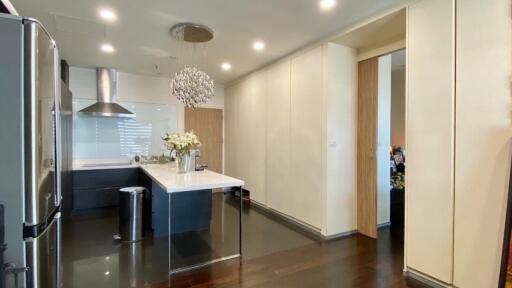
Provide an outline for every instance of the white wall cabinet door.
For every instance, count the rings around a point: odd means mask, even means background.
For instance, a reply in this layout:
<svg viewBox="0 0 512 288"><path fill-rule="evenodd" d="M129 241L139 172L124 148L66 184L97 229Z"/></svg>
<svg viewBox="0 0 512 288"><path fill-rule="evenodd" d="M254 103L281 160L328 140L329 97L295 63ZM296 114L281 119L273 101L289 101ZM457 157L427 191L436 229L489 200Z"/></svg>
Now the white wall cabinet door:
<svg viewBox="0 0 512 288"><path fill-rule="evenodd" d="M408 8L407 73L408 80L406 125L407 125L406 219L406 266L445 283L452 283L453 251L453 173L453 153L454 135L453 131L454 103L454 76L453 1L439 0L427 0L416 2Z"/></svg>
<svg viewBox="0 0 512 288"><path fill-rule="evenodd" d="M318 47L292 59L291 68L291 104L290 169L291 190L294 196L289 199L290 215L314 227L321 228L322 220L322 201L324 185L324 168L322 156L323 138L323 85L322 48Z"/></svg>
<svg viewBox="0 0 512 288"><path fill-rule="evenodd" d="M472 288L483 287L498 287L503 236L506 214L507 192L510 162L511 117L510 78L512 74L512 54L512 25L509 0L484 1L478 0L458 0L457 5L457 50L456 155L455 194L454 283L456 287Z"/></svg>
<svg viewBox="0 0 512 288"><path fill-rule="evenodd" d="M291 216L292 210L289 204L290 199L294 197L290 182L290 111L290 61L286 61L268 68L267 73L268 86L267 87L267 174L267 204L270 208Z"/></svg>
<svg viewBox="0 0 512 288"><path fill-rule="evenodd" d="M238 167L238 150L240 145L238 143L240 138L239 131L239 97L242 84L238 83L227 88L225 92L225 108L224 112L225 130L225 174L237 178L241 178L240 170Z"/></svg>
<svg viewBox="0 0 512 288"><path fill-rule="evenodd" d="M262 204L266 205L266 187L265 183L266 169L266 86L266 72L262 71L246 78L241 84L241 90L238 95L239 99L239 113L238 118L239 125L237 133L240 133L237 150L237 168L241 174L242 179L246 181L246 188L250 191L252 199Z"/></svg>

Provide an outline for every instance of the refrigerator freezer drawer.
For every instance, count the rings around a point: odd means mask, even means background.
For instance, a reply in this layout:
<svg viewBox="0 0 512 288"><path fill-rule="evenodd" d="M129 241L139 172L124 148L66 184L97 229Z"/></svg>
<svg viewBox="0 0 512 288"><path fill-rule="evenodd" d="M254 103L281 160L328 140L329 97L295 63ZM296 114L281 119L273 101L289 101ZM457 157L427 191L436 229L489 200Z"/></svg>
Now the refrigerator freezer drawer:
<svg viewBox="0 0 512 288"><path fill-rule="evenodd" d="M61 237L61 224L60 213L57 213L50 225L47 228L39 237L30 239L26 243L27 266L29 269L26 276L27 282L27 288L60 288L60 277Z"/></svg>

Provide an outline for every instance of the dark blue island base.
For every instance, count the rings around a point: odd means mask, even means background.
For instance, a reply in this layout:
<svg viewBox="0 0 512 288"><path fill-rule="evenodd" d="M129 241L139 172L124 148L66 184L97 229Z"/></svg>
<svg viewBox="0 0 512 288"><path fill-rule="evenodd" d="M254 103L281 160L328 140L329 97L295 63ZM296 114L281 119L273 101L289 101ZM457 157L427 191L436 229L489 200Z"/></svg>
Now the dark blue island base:
<svg viewBox="0 0 512 288"><path fill-rule="evenodd" d="M151 218L153 234L154 237L160 237L194 231L201 231L209 228L212 217L212 190L203 190L174 193L168 193L158 184L153 181L151 186L152 200L152 214ZM169 223L169 214L170 216L170 226Z"/></svg>

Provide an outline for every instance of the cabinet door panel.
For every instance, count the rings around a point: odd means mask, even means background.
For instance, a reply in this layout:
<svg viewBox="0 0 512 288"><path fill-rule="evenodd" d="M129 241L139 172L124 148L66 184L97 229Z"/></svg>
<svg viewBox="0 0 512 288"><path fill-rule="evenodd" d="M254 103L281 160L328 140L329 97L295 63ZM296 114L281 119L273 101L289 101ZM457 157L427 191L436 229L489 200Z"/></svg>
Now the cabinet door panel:
<svg viewBox="0 0 512 288"><path fill-rule="evenodd" d="M238 167L238 163L237 150L239 146L239 117L240 113L239 108L240 83L226 88L225 97L225 109L224 113L225 121L225 174L234 177L242 179Z"/></svg>
<svg viewBox="0 0 512 288"><path fill-rule="evenodd" d="M266 204L265 180L266 158L266 131L265 133L266 125L266 73L263 71L252 75L243 81L239 97L240 112L239 117L239 128L238 133L240 133L239 143L240 145L237 152L237 160L239 172L245 181L247 190L250 190L252 199L262 204Z"/></svg>
<svg viewBox="0 0 512 288"><path fill-rule="evenodd" d="M292 210L289 204L290 199L294 197L289 180L290 178L290 69L291 61L286 62L269 68L267 76L268 81L267 106L267 203L269 207L286 214L291 215Z"/></svg>
<svg viewBox="0 0 512 288"><path fill-rule="evenodd" d="M108 188L79 189L75 189L73 193L74 194L73 201L73 210L76 212L81 210L101 208L107 207L118 206L119 200L119 190L123 187L110 187Z"/></svg>
<svg viewBox="0 0 512 288"><path fill-rule="evenodd" d="M290 199L292 216L317 228L321 227L321 205L323 185L322 142L322 123L323 93L322 70L322 48L317 48L292 59L291 70L291 126L290 149L291 157L290 170L291 176L290 180L292 189L295 196Z"/></svg>
<svg viewBox="0 0 512 288"><path fill-rule="evenodd" d="M437 0L415 2L409 7L407 55L407 125L406 217L407 221L406 238L406 265L424 274L447 283L452 283L453 256L453 163L454 91L453 75L454 71L453 10L453 1Z"/></svg>

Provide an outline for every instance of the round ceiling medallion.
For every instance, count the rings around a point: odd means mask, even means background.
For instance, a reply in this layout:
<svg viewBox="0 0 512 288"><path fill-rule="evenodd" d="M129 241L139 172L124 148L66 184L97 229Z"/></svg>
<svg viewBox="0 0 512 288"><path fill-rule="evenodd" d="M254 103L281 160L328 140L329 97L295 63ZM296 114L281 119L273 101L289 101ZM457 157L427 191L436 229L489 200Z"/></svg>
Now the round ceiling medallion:
<svg viewBox="0 0 512 288"><path fill-rule="evenodd" d="M186 22L184 23L179 23L171 27L169 32L176 40L183 41L193 43L203 43L211 41L214 37L213 30L208 27L204 25L195 23Z"/></svg>

